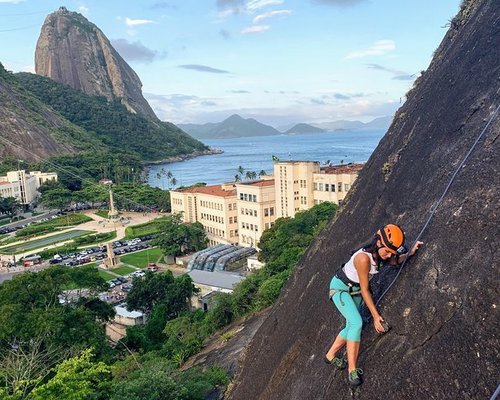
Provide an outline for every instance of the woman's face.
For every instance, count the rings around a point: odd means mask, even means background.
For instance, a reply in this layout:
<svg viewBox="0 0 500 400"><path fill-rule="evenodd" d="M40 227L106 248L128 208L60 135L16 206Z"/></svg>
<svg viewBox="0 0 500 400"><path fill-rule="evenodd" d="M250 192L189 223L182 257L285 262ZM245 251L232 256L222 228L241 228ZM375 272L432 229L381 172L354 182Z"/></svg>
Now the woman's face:
<svg viewBox="0 0 500 400"><path fill-rule="evenodd" d="M386 260L390 258L392 255L392 253L385 247L380 247L382 242L378 241L377 244L379 248L378 249L377 251L379 256L382 260Z"/></svg>

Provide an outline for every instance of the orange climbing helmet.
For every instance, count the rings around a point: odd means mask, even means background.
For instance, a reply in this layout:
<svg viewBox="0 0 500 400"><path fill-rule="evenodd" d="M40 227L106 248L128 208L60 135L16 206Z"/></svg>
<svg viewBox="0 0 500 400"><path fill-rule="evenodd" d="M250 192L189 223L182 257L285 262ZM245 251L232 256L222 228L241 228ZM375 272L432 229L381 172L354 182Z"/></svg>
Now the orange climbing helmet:
<svg viewBox="0 0 500 400"><path fill-rule="evenodd" d="M404 248L405 236L404 232L398 225L392 224L388 224L383 227L376 232L383 246L390 252L394 254L403 254L406 250L405 246Z"/></svg>

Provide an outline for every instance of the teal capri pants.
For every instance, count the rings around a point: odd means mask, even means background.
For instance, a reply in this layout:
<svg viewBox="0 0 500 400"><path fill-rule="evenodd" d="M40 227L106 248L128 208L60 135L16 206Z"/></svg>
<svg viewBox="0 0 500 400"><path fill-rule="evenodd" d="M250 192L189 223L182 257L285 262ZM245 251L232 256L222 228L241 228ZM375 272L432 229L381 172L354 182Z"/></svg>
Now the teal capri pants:
<svg viewBox="0 0 500 400"><path fill-rule="evenodd" d="M337 308L346 320L346 324L339 334L344 340L359 342L361 338L362 324L363 324L360 312L360 308L362 300L361 294L352 296L346 292L336 292L331 298ZM335 275L330 282L330 289L343 290L348 291L349 287L338 278ZM358 291L360 287L353 287L352 291Z"/></svg>

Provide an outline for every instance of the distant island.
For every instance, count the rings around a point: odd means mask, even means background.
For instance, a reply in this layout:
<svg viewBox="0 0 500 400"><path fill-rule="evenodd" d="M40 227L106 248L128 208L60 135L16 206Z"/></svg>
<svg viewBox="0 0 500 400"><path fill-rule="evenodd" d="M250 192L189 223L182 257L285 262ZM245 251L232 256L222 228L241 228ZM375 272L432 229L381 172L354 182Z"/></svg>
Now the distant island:
<svg viewBox="0 0 500 400"><path fill-rule="evenodd" d="M177 126L194 138L199 139L218 139L242 137L267 136L282 134L278 130L268 125L263 124L252 118L245 119L238 115L234 114L223 121L218 123L194 124L178 124Z"/></svg>
<svg viewBox="0 0 500 400"><path fill-rule="evenodd" d="M340 120L336 121L317 123L299 123L282 126L275 128L269 125L264 124L252 118L244 118L235 113L223 121L216 123L194 124L177 124L177 126L194 138L199 140L208 139L221 139L243 137L250 137L280 135L306 134L327 132L381 130L387 130L392 121L393 116L388 116L380 117L366 123L359 121Z"/></svg>
<svg viewBox="0 0 500 400"><path fill-rule="evenodd" d="M288 134L301 134L314 133L318 133L325 132L325 129L320 128L304 123L299 123L290 128L283 133Z"/></svg>

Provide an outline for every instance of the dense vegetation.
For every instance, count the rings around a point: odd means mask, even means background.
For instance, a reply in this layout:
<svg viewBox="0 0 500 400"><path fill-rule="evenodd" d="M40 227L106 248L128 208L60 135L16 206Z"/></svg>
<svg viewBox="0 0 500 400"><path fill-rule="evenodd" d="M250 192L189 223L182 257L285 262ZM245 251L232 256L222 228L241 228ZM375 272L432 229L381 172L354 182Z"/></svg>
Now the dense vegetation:
<svg viewBox="0 0 500 400"><path fill-rule="evenodd" d="M298 214L292 219L278 219L272 228L264 232L260 244L262 261L267 264L264 268L252 274L235 288L233 294L220 293L209 311L190 311L189 300L196 291L188 274L175 279L170 271L163 273L147 272L144 279L135 279L126 301L129 309L142 310L148 317L146 325L129 327L126 335L115 348L109 347L104 337L103 324L113 316L113 308L94 297L98 290L102 290L104 281L93 267L67 269L56 267L34 274L24 274L0 286L0 397L10 400L31 399L57 399L62 397L124 400L128 399L165 400L201 399L216 386L228 384L225 372L216 366L203 372L195 369L180 374L178 367L188 358L201 350L206 339L217 330L229 324L236 318L269 306L275 301L295 266L313 239L334 215L337 207L330 203L324 203ZM194 243L205 247L203 231L193 233L193 243L185 242L192 231L179 231L180 221L169 218L161 220L162 232L159 238L165 250L183 252ZM60 304L56 296L66 287L84 287L90 290L85 296L66 305ZM169 249L174 241L176 249Z"/></svg>
<svg viewBox="0 0 500 400"><path fill-rule="evenodd" d="M130 113L118 99L110 102L105 97L90 96L68 86L38 75L26 73L20 73L15 75L24 88L30 92L40 100L54 109L74 124L94 133L100 141L113 150L126 151L138 155L145 160L157 160L180 154L190 153L196 150L205 150L206 146L186 134L174 125L170 123L153 120L141 114Z"/></svg>
<svg viewBox="0 0 500 400"><path fill-rule="evenodd" d="M109 189L107 186L98 184L87 179L80 187L73 190L68 189L62 182L48 182L41 186L39 190L41 193L41 202L46 208L64 209L73 203L86 203L92 206L98 204L107 203L109 199ZM116 209L143 211L157 210L170 211L170 199L169 192L143 184L131 183L125 183L121 184L113 185L113 190Z"/></svg>

